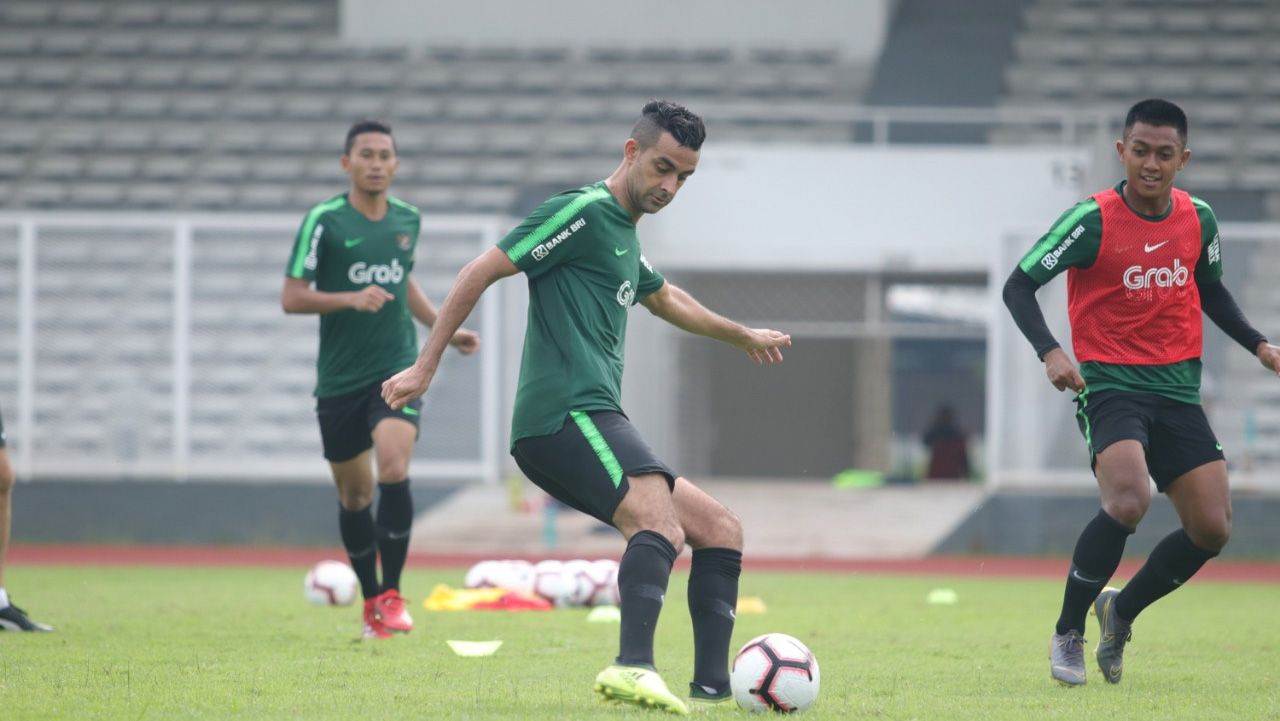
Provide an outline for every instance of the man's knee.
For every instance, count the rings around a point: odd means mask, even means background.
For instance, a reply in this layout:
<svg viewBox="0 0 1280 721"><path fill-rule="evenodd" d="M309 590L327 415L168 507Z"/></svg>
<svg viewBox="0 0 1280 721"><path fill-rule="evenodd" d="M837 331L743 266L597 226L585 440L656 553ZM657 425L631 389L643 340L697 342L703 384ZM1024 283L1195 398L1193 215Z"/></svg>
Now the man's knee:
<svg viewBox="0 0 1280 721"><path fill-rule="evenodd" d="M742 522L739 517L729 509L721 507L720 512L715 514L703 521L703 527L696 529L686 529L687 534L695 548L726 548L742 551L744 543Z"/></svg>
<svg viewBox="0 0 1280 721"><path fill-rule="evenodd" d="M1136 528L1144 516L1150 504L1149 496L1145 497L1139 494L1121 494L1108 499L1103 503L1103 507L1107 514L1121 524L1131 529Z"/></svg>
<svg viewBox="0 0 1280 721"><path fill-rule="evenodd" d="M377 463L378 471L378 482L383 483L392 483L402 481L408 477L408 469L409 465L407 457L392 457L384 460L380 458Z"/></svg>
<svg viewBox="0 0 1280 721"><path fill-rule="evenodd" d="M8 495L11 491L15 482L15 473L7 458L0 458L0 495Z"/></svg>
<svg viewBox="0 0 1280 721"><path fill-rule="evenodd" d="M1230 511L1220 514L1210 519L1202 519L1190 525L1186 530L1187 534L1197 546L1208 551L1219 552L1227 545L1231 532L1231 524Z"/></svg>

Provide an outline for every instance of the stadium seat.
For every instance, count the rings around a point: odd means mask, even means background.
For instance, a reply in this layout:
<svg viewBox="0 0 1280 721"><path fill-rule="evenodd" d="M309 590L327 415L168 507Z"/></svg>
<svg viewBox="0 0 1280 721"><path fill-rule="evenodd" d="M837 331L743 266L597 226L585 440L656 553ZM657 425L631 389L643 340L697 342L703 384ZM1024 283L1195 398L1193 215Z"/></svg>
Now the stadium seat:
<svg viewBox="0 0 1280 721"><path fill-rule="evenodd" d="M0 156L0 179L9 180L20 177L25 174L27 162L24 158L4 155L6 156Z"/></svg>
<svg viewBox="0 0 1280 721"><path fill-rule="evenodd" d="M131 181L137 175L139 167L139 160L133 156L98 156L90 159L87 164L84 173L87 178L95 180L112 181L123 183Z"/></svg>
<svg viewBox="0 0 1280 721"><path fill-rule="evenodd" d="M96 148L99 141L99 130L91 125L69 125L67 126L56 126L50 130L46 137L47 147L53 151L62 152L83 152Z"/></svg>
<svg viewBox="0 0 1280 721"><path fill-rule="evenodd" d="M117 6L111 16L111 21L120 26L129 27L147 27L159 24L162 16L163 6L158 4L142 3L125 3Z"/></svg>
<svg viewBox="0 0 1280 721"><path fill-rule="evenodd" d="M83 168L83 162L79 157L68 155L53 155L36 158L33 168L34 177L44 180L66 180L73 179L79 176Z"/></svg>
<svg viewBox="0 0 1280 721"><path fill-rule="evenodd" d="M108 8L106 4L94 2L77 2L75 3L58 3L56 10L55 21L58 26L75 27L99 27L106 17Z"/></svg>
<svg viewBox="0 0 1280 721"><path fill-rule="evenodd" d="M20 34L13 32L0 33L0 57L11 57L20 58L29 57L35 54L39 37L27 34Z"/></svg>
<svg viewBox="0 0 1280 721"><path fill-rule="evenodd" d="M78 68L73 63L37 63L24 68L23 77L23 85L44 90L57 91L70 84L76 75Z"/></svg>
<svg viewBox="0 0 1280 721"><path fill-rule="evenodd" d="M198 184L191 186L186 195L186 204L193 208L203 210L230 210L235 194L233 189L225 184Z"/></svg>

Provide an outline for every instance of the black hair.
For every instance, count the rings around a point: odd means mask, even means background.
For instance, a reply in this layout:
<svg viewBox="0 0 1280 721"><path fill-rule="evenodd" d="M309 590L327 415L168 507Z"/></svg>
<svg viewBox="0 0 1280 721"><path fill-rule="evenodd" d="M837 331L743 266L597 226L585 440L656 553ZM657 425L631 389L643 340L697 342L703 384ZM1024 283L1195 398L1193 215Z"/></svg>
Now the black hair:
<svg viewBox="0 0 1280 721"><path fill-rule="evenodd" d="M391 136L392 132L389 125L380 121L369 119L365 119L357 122L351 126L347 133L345 143L345 153L349 155L357 137L358 136L365 133L379 133ZM393 149L394 147L394 137L393 139Z"/></svg>
<svg viewBox="0 0 1280 721"><path fill-rule="evenodd" d="M641 116L632 128L631 137L637 140L643 150L656 144L663 131L670 133L679 145L695 151L699 150L705 139L706 133L704 123L699 116L683 106L666 100L655 99L650 101L643 107Z"/></svg>
<svg viewBox="0 0 1280 721"><path fill-rule="evenodd" d="M1173 127L1178 133L1180 140L1185 147L1187 141L1188 131L1188 121L1185 113L1178 105L1166 100L1154 98L1141 101L1132 106L1126 117L1123 136L1127 137L1134 125L1139 122L1158 127Z"/></svg>

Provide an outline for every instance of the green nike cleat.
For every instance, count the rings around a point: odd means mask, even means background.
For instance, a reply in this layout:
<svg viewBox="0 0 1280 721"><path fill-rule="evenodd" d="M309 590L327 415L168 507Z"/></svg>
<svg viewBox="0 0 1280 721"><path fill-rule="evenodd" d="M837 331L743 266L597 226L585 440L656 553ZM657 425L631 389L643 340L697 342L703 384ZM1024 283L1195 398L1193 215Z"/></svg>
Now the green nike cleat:
<svg viewBox="0 0 1280 721"><path fill-rule="evenodd" d="M613 701L688 716L689 710L683 701L671 693L658 673L652 669L636 666L610 665L597 675L594 686L595 691L604 701Z"/></svg>

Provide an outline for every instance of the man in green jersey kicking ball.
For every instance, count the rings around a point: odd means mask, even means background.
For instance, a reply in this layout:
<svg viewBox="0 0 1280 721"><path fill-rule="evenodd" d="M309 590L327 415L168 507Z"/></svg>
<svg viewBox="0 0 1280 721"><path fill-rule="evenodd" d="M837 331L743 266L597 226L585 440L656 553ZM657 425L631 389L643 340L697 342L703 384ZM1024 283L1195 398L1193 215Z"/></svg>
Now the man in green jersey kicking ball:
<svg viewBox="0 0 1280 721"><path fill-rule="evenodd" d="M1202 312L1271 371L1280 373L1280 350L1249 324L1222 282L1221 248L1216 218L1206 202L1172 186L1190 157L1187 116L1176 104L1151 98L1131 107L1117 148L1126 179L1069 209L1021 260L1004 286L1003 299L1044 365L1048 380L1059 390L1075 390L1079 425L1086 443L1101 496L1101 508L1080 534L1066 579L1064 599L1049 648L1051 677L1068 686L1085 684L1084 625L1091 603L1101 624L1095 659L1108 683L1121 682L1124 649L1138 613L1181 586L1224 547L1231 532L1231 509L1226 462L1200 403ZM1152 501L1149 476L1175 507L1182 527L1162 539L1122 591L1105 587L1121 560L1127 537L1132 534ZM1066 269L1068 276L1068 312L1078 370L1050 332L1035 299L1035 290Z"/></svg>
<svg viewBox="0 0 1280 721"><path fill-rule="evenodd" d="M669 691L654 667L653 638L673 562L686 542L694 549L687 596L694 630L695 664L691 695L696 703L729 703L728 649L734 622L743 537L740 522L732 512L658 460L623 413L620 404L627 312L636 302L679 328L731 344L757 363L779 363L791 337L775 330L748 328L715 314L661 276L642 254L635 227L640 218L669 204L696 167L706 131L700 118L679 104L651 100L623 146L624 160L608 179L549 198L496 246L464 266L441 309L438 322L415 364L383 384L383 398L392 409L404 407L427 391L447 342L491 283L522 270L528 277L530 297L525 345L513 417L512 454L525 474L553 497L618 529L628 541L618 574L622 618L619 656L596 677L595 689L603 698L684 714L687 704Z"/></svg>
<svg viewBox="0 0 1280 721"><path fill-rule="evenodd" d="M420 223L419 209L387 194L399 164L389 126L373 121L362 121L349 128L341 164L350 177L350 190L315 206L306 216L295 241L282 292L282 306L287 313L320 313L320 345L317 363L316 407L325 457L329 462L339 495L339 525L341 537L362 588L364 638L389 638L392 632L409 632L413 625L398 587L407 554L413 511L407 471L417 433L420 403L389 409L380 396L383 380L413 363L418 345L413 318L431 327L437 318L434 306L411 276ZM455 327L449 342L465 354L477 350L479 339L475 333ZM372 510L374 479L370 452L376 457L379 498L376 520ZM377 560L381 555L382 581L378 581Z"/></svg>

